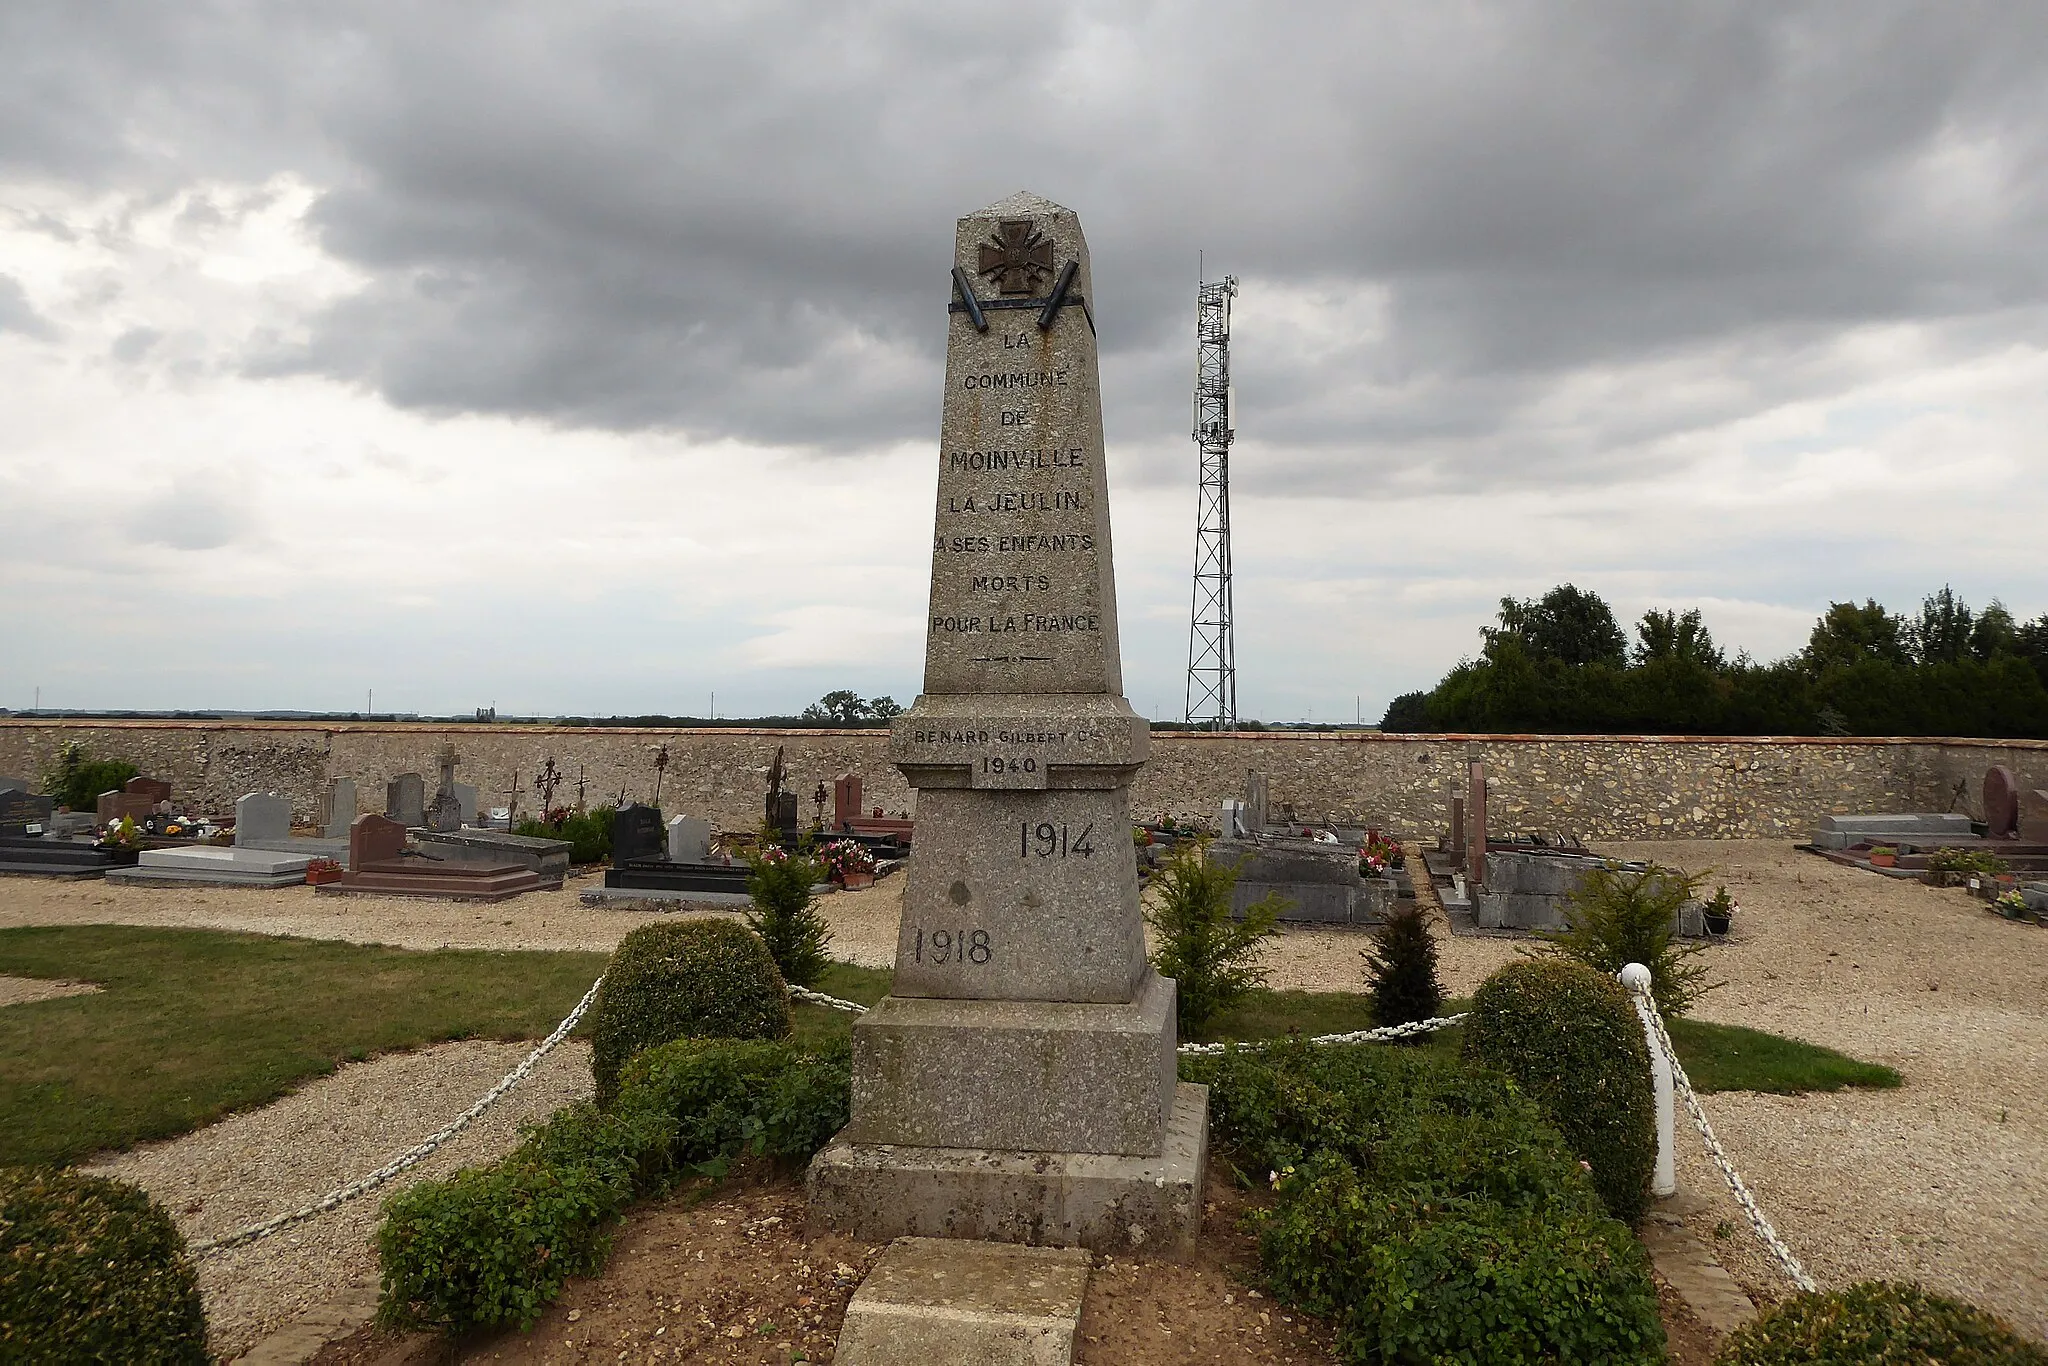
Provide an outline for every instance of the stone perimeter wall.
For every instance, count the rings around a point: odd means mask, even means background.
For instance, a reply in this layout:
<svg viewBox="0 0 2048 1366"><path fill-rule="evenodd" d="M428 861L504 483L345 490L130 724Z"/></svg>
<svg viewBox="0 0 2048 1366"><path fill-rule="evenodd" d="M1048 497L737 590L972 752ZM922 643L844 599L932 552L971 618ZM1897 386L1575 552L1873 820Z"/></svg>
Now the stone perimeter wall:
<svg viewBox="0 0 2048 1366"><path fill-rule="evenodd" d="M1273 804L1292 803L1298 814L1380 825L1409 836L1434 835L1446 824L1448 795L1462 789L1467 759L1485 758L1493 782L1490 806L1496 831L1548 831L1611 839L1804 838L1824 813L1963 809L1980 818L1981 775L1994 762L2011 768L2023 788L2048 787L2048 742L1957 739L1860 739L1508 736L1159 732L1153 736L1153 758L1133 788L1133 814L1147 820L1166 813L1213 823L1220 798L1241 793L1247 769L1267 774ZM522 809L533 808L532 774L550 756L567 776L556 803L574 804L580 768L588 803L653 798L655 750L668 746L661 805L669 814L701 815L723 829L750 829L760 820L765 771L780 745L807 824L815 786L849 770L862 776L869 808L908 809L912 794L885 758L885 731L656 730L480 725L51 721L0 718L0 773L37 779L64 743L77 740L97 757L125 758L206 810L226 812L244 792L269 789L289 798L302 822L313 820L330 777L355 778L364 810L381 810L385 782L400 772L417 771L433 786L438 747L451 742L459 755L458 778L482 788L484 807L502 806L516 771Z"/></svg>

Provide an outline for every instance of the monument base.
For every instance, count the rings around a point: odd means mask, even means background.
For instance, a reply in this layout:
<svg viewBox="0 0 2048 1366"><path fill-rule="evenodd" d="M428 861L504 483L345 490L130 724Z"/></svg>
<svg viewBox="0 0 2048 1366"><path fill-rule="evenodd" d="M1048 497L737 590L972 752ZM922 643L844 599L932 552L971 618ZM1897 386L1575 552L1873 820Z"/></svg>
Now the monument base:
<svg viewBox="0 0 2048 1366"><path fill-rule="evenodd" d="M1153 1157L862 1144L849 1141L843 1131L814 1158L806 1180L811 1224L874 1240L921 1236L1088 1248L1095 1251L1174 1258L1189 1255L1199 1232L1207 1151L1207 1087L1183 1082L1176 1087L1163 1153Z"/></svg>
<svg viewBox="0 0 2048 1366"><path fill-rule="evenodd" d="M1143 1155L1158 1152L1170 1120L1177 1082L1175 983L1147 968L1134 1001L1125 1004L886 997L853 1025L852 1121L844 1132L851 1143Z"/></svg>

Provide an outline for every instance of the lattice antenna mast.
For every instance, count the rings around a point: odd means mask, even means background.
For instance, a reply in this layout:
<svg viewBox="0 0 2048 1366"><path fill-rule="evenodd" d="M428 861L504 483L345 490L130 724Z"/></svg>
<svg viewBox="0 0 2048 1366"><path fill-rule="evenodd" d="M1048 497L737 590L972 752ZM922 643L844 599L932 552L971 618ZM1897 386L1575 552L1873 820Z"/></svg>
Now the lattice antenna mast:
<svg viewBox="0 0 2048 1366"><path fill-rule="evenodd" d="M1200 475L1185 721L1214 729L1235 729L1237 719L1229 497L1229 448L1234 436L1229 359L1230 302L1238 292L1234 276L1198 285L1197 358L1193 437L1199 451Z"/></svg>

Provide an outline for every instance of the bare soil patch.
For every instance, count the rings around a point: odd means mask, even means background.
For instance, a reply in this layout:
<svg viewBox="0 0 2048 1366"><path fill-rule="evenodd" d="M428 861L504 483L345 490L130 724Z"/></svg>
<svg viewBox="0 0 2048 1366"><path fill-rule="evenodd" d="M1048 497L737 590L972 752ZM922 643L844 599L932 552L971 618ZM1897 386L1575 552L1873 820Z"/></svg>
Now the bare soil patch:
<svg viewBox="0 0 2048 1366"><path fill-rule="evenodd" d="M0 1007L95 993L103 990L100 986L90 983L0 975Z"/></svg>
<svg viewBox="0 0 2048 1366"><path fill-rule="evenodd" d="M433 1335L363 1330L315 1358L323 1366L418 1366L448 1362L668 1361L763 1366L830 1361L847 1301L885 1246L830 1234L807 1237L801 1187L784 1181L686 1192L630 1215L603 1276L574 1283L528 1334L509 1333L456 1341ZM1185 1264L1098 1257L1084 1303L1076 1361L1124 1366L1331 1362L1330 1333L1322 1324L1277 1304L1257 1289L1256 1242L1241 1228L1246 1202L1220 1166L1211 1171L1209 1204L1196 1256Z"/></svg>

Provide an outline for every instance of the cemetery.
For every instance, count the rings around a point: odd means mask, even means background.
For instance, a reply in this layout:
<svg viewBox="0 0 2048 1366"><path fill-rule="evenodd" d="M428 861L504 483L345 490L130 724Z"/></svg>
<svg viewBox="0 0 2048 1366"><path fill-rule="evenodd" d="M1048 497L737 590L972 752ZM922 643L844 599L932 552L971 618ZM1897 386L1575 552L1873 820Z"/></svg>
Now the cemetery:
<svg viewBox="0 0 2048 1366"><path fill-rule="evenodd" d="M1124 695L1090 252L1074 211L1020 192L955 223L922 691L882 732L646 737L347 729L117 729L0 724L0 762L55 775L90 749L139 770L71 820L30 780L1 781L0 879L0 1212L51 1234L44 1274L86 1287L63 1312L0 1281L0 1329L105 1354L139 1323L173 1359L418 1362L486 1358L878 1363L1533 1361L1844 1361L1828 1338L1896 1332L1919 1359L2046 1361L2048 1093L2040 1086L2048 916L1987 915L1959 874L2024 911L2048 888L2048 746L2031 742L1157 735ZM189 755L233 748L268 780L225 801ZM990 527L1061 555L989 548ZM98 985L59 996L8 983ZM1764 1356L1795 1336L1819 1354Z"/></svg>

